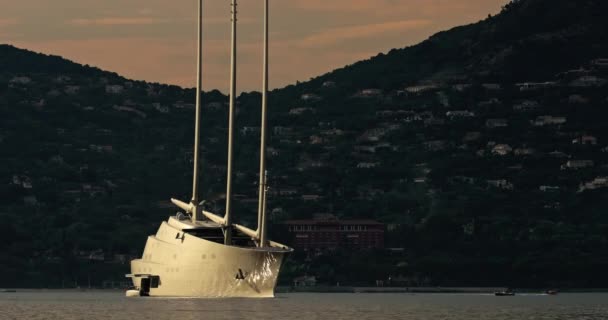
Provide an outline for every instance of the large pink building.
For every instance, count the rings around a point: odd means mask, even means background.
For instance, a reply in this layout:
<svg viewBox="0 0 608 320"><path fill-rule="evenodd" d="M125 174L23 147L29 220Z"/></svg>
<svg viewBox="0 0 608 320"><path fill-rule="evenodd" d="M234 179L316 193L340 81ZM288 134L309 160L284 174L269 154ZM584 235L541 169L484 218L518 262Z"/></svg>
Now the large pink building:
<svg viewBox="0 0 608 320"><path fill-rule="evenodd" d="M295 249L307 251L320 249L321 250L350 249L354 250L371 249L380 249L384 248L384 224L373 220L364 219L354 220L340 220L333 216L306 220L290 220L285 222L289 231L293 236L293 242L292 244Z"/></svg>

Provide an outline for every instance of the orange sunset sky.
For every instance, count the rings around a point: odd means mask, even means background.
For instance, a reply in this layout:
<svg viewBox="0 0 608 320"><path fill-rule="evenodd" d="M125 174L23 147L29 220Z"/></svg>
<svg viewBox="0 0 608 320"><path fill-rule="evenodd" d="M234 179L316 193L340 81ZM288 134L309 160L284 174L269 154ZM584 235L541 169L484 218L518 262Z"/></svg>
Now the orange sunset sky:
<svg viewBox="0 0 608 320"><path fill-rule="evenodd" d="M0 0L0 42L49 54L60 55L80 63L92 65L121 74L129 78L192 87L195 82L196 18L197 0L19 0ZM310 78L379 53L417 43L435 33L455 26L479 21L491 14L498 13L507 0L271 0L271 88L280 87ZM217 89L227 92L229 68L230 0L205 0L204 5L205 13L204 90ZM239 0L239 91L259 90L261 82L262 0Z"/></svg>

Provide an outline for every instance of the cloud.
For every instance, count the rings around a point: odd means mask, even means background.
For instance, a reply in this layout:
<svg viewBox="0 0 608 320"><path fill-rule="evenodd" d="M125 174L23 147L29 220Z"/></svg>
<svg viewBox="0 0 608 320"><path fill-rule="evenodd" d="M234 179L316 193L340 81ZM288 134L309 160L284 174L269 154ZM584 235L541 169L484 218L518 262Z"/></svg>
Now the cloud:
<svg viewBox="0 0 608 320"><path fill-rule="evenodd" d="M369 38L388 33L401 32L424 28L431 25L433 21L427 20L407 20L405 21L398 21L376 24L361 25L329 29L329 30L308 36L298 42L299 46L308 48L317 47L323 47L336 44L339 41L351 40L363 38Z"/></svg>
<svg viewBox="0 0 608 320"><path fill-rule="evenodd" d="M18 24L18 20L14 18L0 18L0 27L4 27L11 26Z"/></svg>
<svg viewBox="0 0 608 320"><path fill-rule="evenodd" d="M384 8L395 2L390 0L352 0L347 2L341 1L313 0L296 0L291 3L296 8L313 11L321 11L325 12L330 11L337 12L373 12L379 8Z"/></svg>
<svg viewBox="0 0 608 320"><path fill-rule="evenodd" d="M166 19L162 19L147 17L105 17L107 18L84 19L74 19L67 21L68 24L78 26L115 26L144 25L150 25L167 23L171 20Z"/></svg>

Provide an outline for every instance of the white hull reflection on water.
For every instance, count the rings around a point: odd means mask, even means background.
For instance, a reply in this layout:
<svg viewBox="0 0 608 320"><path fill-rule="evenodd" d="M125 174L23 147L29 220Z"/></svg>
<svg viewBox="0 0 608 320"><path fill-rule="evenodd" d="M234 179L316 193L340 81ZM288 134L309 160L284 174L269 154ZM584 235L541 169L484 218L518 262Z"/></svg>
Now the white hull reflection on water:
<svg viewBox="0 0 608 320"><path fill-rule="evenodd" d="M472 319L509 320L530 319L568 319L603 320L608 319L608 295L603 293L546 295L520 295L513 297L498 297L488 294L479 295L471 294L314 294L310 293L288 294L278 294L276 299L199 299L177 298L125 298L123 292L115 291L20 291L16 293L0 294L0 319L85 319L89 320L106 319L126 319L130 320L169 319L189 320L198 319L243 319L247 318L264 319L330 319L334 320L349 319L365 320L370 319L410 319L414 320L437 319L467 320Z"/></svg>

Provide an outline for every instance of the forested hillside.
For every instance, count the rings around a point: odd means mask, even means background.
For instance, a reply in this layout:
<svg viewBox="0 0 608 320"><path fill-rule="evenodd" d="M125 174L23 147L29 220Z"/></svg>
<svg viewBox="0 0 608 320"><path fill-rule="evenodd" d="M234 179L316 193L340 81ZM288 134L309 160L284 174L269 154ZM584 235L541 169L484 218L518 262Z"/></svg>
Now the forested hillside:
<svg viewBox="0 0 608 320"><path fill-rule="evenodd" d="M605 201L608 194L608 24L604 18L608 3L600 0L519 0L506 5L502 13L479 22L440 33L415 46L393 50L304 82L273 91L270 99L269 204L275 240L292 241L280 222L327 212L343 218L373 218L386 224L386 246L403 250L364 252L296 252L286 266L283 284L295 275L314 274L324 283L365 284L390 277L409 285L608 286L608 206ZM120 279L128 270L128 260L140 253L147 235L153 233L162 219L177 211L167 200L172 197L188 199L191 185L194 90L125 79L116 74L0 44L0 179L0 287L19 286L52 287L94 284ZM257 168L260 93L247 93L239 96L234 211L237 219L245 224L255 221ZM217 90L203 94L203 196L218 214L223 210L226 148L227 98Z"/></svg>

